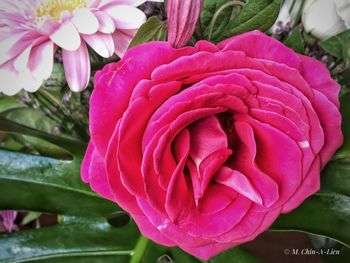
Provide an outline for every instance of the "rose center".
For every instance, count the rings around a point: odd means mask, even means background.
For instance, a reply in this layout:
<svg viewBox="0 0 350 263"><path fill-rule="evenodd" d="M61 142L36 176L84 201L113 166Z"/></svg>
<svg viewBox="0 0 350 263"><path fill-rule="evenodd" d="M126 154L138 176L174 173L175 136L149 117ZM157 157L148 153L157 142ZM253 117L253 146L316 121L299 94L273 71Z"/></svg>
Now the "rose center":
<svg viewBox="0 0 350 263"><path fill-rule="evenodd" d="M46 18L50 17L56 20L56 21L60 21L62 12L67 12L71 13L76 10L79 9L88 7L88 1L86 0L40 0L39 3L38 7L36 9L36 17L40 19L42 18Z"/></svg>

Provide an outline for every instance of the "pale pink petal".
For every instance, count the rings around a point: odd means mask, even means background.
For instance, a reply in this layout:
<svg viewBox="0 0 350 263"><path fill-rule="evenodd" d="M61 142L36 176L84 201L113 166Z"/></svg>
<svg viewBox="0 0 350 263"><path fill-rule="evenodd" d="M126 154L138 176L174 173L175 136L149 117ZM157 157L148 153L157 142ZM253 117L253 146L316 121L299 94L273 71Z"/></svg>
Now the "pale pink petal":
<svg viewBox="0 0 350 263"><path fill-rule="evenodd" d="M68 51L64 49L62 51L62 56L65 73L67 81L69 86L72 91L77 92L84 90L87 86L89 82L90 74L90 61L88 52L86 44L82 41L80 47L75 51Z"/></svg>
<svg viewBox="0 0 350 263"><path fill-rule="evenodd" d="M52 71L53 65L54 44L50 41L47 41L42 44L32 48L29 59L28 64L30 70L33 76L33 77L36 81L41 83L44 80L50 77ZM35 91L35 89L29 88L24 88L28 91L32 91L31 92Z"/></svg>
<svg viewBox="0 0 350 263"><path fill-rule="evenodd" d="M74 51L78 49L81 45L81 39L77 30L71 21L67 21L53 33L50 37L51 40L57 45L63 49L64 49L68 51Z"/></svg>
<svg viewBox="0 0 350 263"><path fill-rule="evenodd" d="M100 8L104 8L119 5L126 5L135 6L135 7L139 6L145 2L147 1L145 0L102 0L99 2L101 2L99 6Z"/></svg>
<svg viewBox="0 0 350 263"><path fill-rule="evenodd" d="M104 11L114 20L117 29L134 29L138 28L146 21L146 17L144 13L139 9L131 6L125 5L119 5L115 6L109 7L103 10Z"/></svg>
<svg viewBox="0 0 350 263"><path fill-rule="evenodd" d="M96 17L91 11L91 10L84 8L85 9L80 9L75 12L71 21L75 26L77 29L79 33L86 34L93 34L97 31L99 27L99 23Z"/></svg>
<svg viewBox="0 0 350 263"><path fill-rule="evenodd" d="M98 30L103 33L110 34L114 32L115 30L115 25L113 20L110 16L105 13L101 11L98 11L94 13L99 22L99 26Z"/></svg>
<svg viewBox="0 0 350 263"><path fill-rule="evenodd" d="M20 40L23 37L24 33L18 33L20 34L15 34L11 35L7 38L0 41L0 64L2 64L17 55L25 49L26 47L20 48L22 49L13 50L13 48Z"/></svg>
<svg viewBox="0 0 350 263"><path fill-rule="evenodd" d="M32 46L29 46L20 54L14 59L14 64L13 62L14 68L18 71L23 71L27 66L29 60L29 56L32 48Z"/></svg>
<svg viewBox="0 0 350 263"><path fill-rule="evenodd" d="M49 18L47 19L46 19L40 24L38 24L37 29L38 32L45 35L50 36L60 25L60 23L53 19Z"/></svg>
<svg viewBox="0 0 350 263"><path fill-rule="evenodd" d="M92 35L82 35L82 37L89 46L97 53L101 56L106 58L111 57L114 53L114 42L112 36L108 34L105 34L98 32Z"/></svg>
<svg viewBox="0 0 350 263"><path fill-rule="evenodd" d="M42 80L35 79L27 67L24 71L19 72L15 70L12 64L12 61L10 61L0 67L0 78L3 84L0 87L0 91L9 96L15 95L18 92L23 89L30 91L35 91L42 85Z"/></svg>
<svg viewBox="0 0 350 263"><path fill-rule="evenodd" d="M117 30L113 35L114 44L115 48L115 52L119 57L123 57L129 46L133 38L129 35L124 33L123 31L119 31Z"/></svg>
<svg viewBox="0 0 350 263"><path fill-rule="evenodd" d="M18 92L23 88L23 84L21 80L19 78L18 80L18 75L9 62L5 64L0 66L0 77L2 85L0 85L0 92L4 93L6 95L10 96L14 95Z"/></svg>

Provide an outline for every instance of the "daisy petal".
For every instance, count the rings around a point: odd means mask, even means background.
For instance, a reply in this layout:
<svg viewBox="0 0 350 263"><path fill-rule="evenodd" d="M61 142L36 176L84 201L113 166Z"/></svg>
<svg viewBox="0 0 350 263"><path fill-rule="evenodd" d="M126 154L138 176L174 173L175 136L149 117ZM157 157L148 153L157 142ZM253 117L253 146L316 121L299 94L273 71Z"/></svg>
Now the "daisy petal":
<svg viewBox="0 0 350 263"><path fill-rule="evenodd" d="M0 77L2 84L1 86L0 84L0 94L1 92L8 96L12 96L14 95L22 89L22 82L18 77L18 76L13 68L11 67L9 62L5 64L0 66Z"/></svg>
<svg viewBox="0 0 350 263"><path fill-rule="evenodd" d="M115 52L119 57L123 57L123 56L128 48L129 45L132 40L133 37L129 35L122 31L116 31L113 35L114 44L115 48Z"/></svg>
<svg viewBox="0 0 350 263"><path fill-rule="evenodd" d="M33 46L29 46L20 54L14 59L14 63L13 64L14 68L18 71L22 71L26 68L28 63L29 57L32 47Z"/></svg>
<svg viewBox="0 0 350 263"><path fill-rule="evenodd" d="M128 5L137 7L146 2L146 0L102 0L100 4L100 8L105 7L111 7L113 5Z"/></svg>
<svg viewBox="0 0 350 263"><path fill-rule="evenodd" d="M25 49L25 47L24 46L23 50L15 49L17 50L13 51L13 47L17 45L15 44L20 41L24 34L22 33L18 33L20 34L14 34L10 36L5 39L2 39L0 42L0 64L2 64L17 55Z"/></svg>
<svg viewBox="0 0 350 263"><path fill-rule="evenodd" d="M115 30L115 26L114 22L110 16L105 13L101 11L99 11L95 13L95 15L99 22L99 26L98 30L103 33L109 34L114 32Z"/></svg>
<svg viewBox="0 0 350 263"><path fill-rule="evenodd" d="M119 5L115 6L109 7L104 10L114 21L117 29L133 29L138 28L146 21L146 17L144 13L139 9L131 6L125 5Z"/></svg>
<svg viewBox="0 0 350 263"><path fill-rule="evenodd" d="M70 51L72 51L76 50L80 47L81 41L80 36L77 30L71 21L67 21L53 33L50 37L51 40L57 45L63 49Z"/></svg>
<svg viewBox="0 0 350 263"><path fill-rule="evenodd" d="M93 34L97 31L99 27L99 23L96 17L91 11L91 10L84 8L85 9L80 9L75 12L72 21L75 26L80 33L85 34Z"/></svg>
<svg viewBox="0 0 350 263"><path fill-rule="evenodd" d="M33 48L30 54L29 61L29 68L35 80L39 82L41 82L46 79L49 78L52 72L53 66L54 44L50 41L48 41L44 43ZM26 89L26 90L31 91L31 90Z"/></svg>
<svg viewBox="0 0 350 263"><path fill-rule="evenodd" d="M114 44L112 36L108 34L105 34L98 32L92 35L82 35L83 38L90 47L97 53L101 56L107 58L112 56L114 52Z"/></svg>
<svg viewBox="0 0 350 263"><path fill-rule="evenodd" d="M90 63L88 51L85 43L82 41L80 47L76 51L72 51L62 50L62 56L65 73L67 81L69 86L72 91L77 92L84 90L87 86L89 82L90 74Z"/></svg>

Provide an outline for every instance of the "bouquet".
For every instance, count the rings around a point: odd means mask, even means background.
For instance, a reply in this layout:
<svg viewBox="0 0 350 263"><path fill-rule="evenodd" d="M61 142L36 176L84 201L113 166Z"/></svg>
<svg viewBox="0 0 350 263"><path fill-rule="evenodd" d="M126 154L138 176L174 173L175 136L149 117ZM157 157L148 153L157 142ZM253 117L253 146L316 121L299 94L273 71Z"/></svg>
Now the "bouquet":
<svg viewBox="0 0 350 263"><path fill-rule="evenodd" d="M0 262L278 262L282 261L297 262L306 257L312 262L345 262L349 254L350 212L350 127L347 120L350 116L350 0L344 0L183 0L152 1L132 0L25 0L19 1L1 0L0 5L0 238Z"/></svg>

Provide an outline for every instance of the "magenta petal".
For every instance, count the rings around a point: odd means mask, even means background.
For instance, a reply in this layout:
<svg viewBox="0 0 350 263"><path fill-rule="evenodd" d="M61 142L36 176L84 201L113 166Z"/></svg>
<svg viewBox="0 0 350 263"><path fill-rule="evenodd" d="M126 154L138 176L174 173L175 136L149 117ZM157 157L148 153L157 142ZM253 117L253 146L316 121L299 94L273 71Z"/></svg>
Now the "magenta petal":
<svg viewBox="0 0 350 263"><path fill-rule="evenodd" d="M190 155L192 159L197 165L199 167L201 161L205 159L208 155L221 149L227 149L227 138L225 132L223 131L217 118L213 116L210 116L195 123L190 126L191 140L191 151Z"/></svg>
<svg viewBox="0 0 350 263"><path fill-rule="evenodd" d="M254 188L247 177L239 171L230 169L226 167L222 167L220 171L217 174L214 179L216 182L224 185L229 187L233 189L239 193L245 196L249 199L259 204L262 204L262 199L260 195Z"/></svg>
<svg viewBox="0 0 350 263"><path fill-rule="evenodd" d="M100 155L99 154L95 149L91 154L91 158L94 162L90 162L89 171L89 182L91 189L103 197L112 201L114 200L113 194L111 192L108 181L108 178L104 162Z"/></svg>
<svg viewBox="0 0 350 263"><path fill-rule="evenodd" d="M301 63L302 69L302 73L304 77L311 87L323 93L335 106L339 108L339 99L337 95L340 89L340 85L338 84L332 79L328 70L321 62L312 58L305 56L300 56L302 64Z"/></svg>
<svg viewBox="0 0 350 263"><path fill-rule="evenodd" d="M90 164L92 160L91 158L95 147L94 146L92 142L90 141L87 148L82 162L81 169L81 179L86 183L90 182L89 181L89 170Z"/></svg>
<svg viewBox="0 0 350 263"><path fill-rule="evenodd" d="M82 41L80 47L75 51L70 51L63 49L62 52L62 56L65 74L69 86L72 91L77 92L84 90L87 86L89 82L90 76L90 61L88 51L85 43Z"/></svg>
<svg viewBox="0 0 350 263"><path fill-rule="evenodd" d="M231 50L238 51L243 51L246 55L250 57L268 60L273 61L287 65L290 67L299 69L300 65L300 59L298 55L281 43L275 39L266 35L258 30L248 32L240 35L229 38L219 43L218 46L220 48L224 51ZM247 43L254 43L254 45L247 45Z"/></svg>

